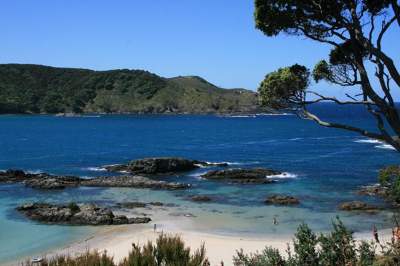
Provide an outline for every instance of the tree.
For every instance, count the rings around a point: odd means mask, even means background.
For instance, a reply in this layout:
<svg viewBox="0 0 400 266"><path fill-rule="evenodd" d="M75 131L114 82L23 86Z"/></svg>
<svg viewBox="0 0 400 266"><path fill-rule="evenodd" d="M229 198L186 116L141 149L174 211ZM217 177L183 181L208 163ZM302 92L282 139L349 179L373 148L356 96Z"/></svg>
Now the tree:
<svg viewBox="0 0 400 266"><path fill-rule="evenodd" d="M256 27L268 36L275 36L282 33L297 36L302 36L332 47L328 60L322 60L316 65L312 73L313 78L317 82L322 80L357 91L356 93L346 93L348 100L340 100L336 98L320 94L309 90L308 73L305 67L297 65L281 69L266 76L259 89L264 104L269 104L274 107L291 109L297 112L303 117L313 120L323 126L343 129L353 131L367 137L384 141L400 151L400 116L392 95L392 89L400 89L400 74L394 61L384 50L382 44L384 37L392 27L400 27L400 5L399 0L255 0L255 17ZM322 120L316 115L310 112L306 107L319 102L331 102L341 105L355 105L364 106L376 121L376 130L371 131L351 125L335 123ZM307 100L312 95L314 100Z"/></svg>

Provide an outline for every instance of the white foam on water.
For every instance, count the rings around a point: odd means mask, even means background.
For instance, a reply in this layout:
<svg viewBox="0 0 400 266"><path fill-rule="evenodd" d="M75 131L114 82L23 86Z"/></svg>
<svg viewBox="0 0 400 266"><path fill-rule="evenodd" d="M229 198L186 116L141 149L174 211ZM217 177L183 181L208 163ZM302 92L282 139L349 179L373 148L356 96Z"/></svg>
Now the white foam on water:
<svg viewBox="0 0 400 266"><path fill-rule="evenodd" d="M283 179L293 179L298 177L298 175L292 173L286 172L284 172L280 174L267 176L268 178Z"/></svg>
<svg viewBox="0 0 400 266"><path fill-rule="evenodd" d="M388 144L384 144L380 145L376 145L375 148L383 149L392 150L396 150L394 147Z"/></svg>
<svg viewBox="0 0 400 266"><path fill-rule="evenodd" d="M353 142L360 143L368 143L375 144L382 143L384 142L374 139L358 139L360 140L356 140Z"/></svg>
<svg viewBox="0 0 400 266"><path fill-rule="evenodd" d="M374 147L379 149L396 150L394 147L382 141L374 139L360 139L353 142L360 143L378 144L380 145L375 145Z"/></svg>
<svg viewBox="0 0 400 266"><path fill-rule="evenodd" d="M107 169L103 167L87 167L82 169L85 170L96 172L100 172L107 171Z"/></svg>
<svg viewBox="0 0 400 266"><path fill-rule="evenodd" d="M39 174L44 173L44 171L40 169L37 169L33 170L28 170L25 172L32 174Z"/></svg>
<svg viewBox="0 0 400 266"><path fill-rule="evenodd" d="M256 115L229 115L231 116L227 116L225 117L232 118L256 118Z"/></svg>
<svg viewBox="0 0 400 266"><path fill-rule="evenodd" d="M248 165L259 164L262 162L258 161L248 161L246 162L222 162L220 163L225 163L229 165Z"/></svg>
<svg viewBox="0 0 400 266"><path fill-rule="evenodd" d="M256 114L256 116L290 116L295 114L289 113L259 113L261 114Z"/></svg>
<svg viewBox="0 0 400 266"><path fill-rule="evenodd" d="M201 171L203 172L198 172L187 175L190 177L192 177L196 179L200 180L204 179L200 176L207 173L207 171Z"/></svg>

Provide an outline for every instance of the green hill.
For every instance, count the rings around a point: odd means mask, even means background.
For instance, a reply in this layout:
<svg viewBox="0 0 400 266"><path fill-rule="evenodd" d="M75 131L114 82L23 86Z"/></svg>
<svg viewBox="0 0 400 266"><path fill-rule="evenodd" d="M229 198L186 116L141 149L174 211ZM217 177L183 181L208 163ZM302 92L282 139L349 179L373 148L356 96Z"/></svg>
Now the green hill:
<svg viewBox="0 0 400 266"><path fill-rule="evenodd" d="M199 77L193 76L169 78L164 78L143 70L129 70L125 69L105 71L96 71L84 69L60 68L37 65L9 64L0 64L0 113L64 113L68 112L79 113L85 112L90 113L246 113L259 111L257 94L251 91L240 89L223 89L216 86Z"/></svg>

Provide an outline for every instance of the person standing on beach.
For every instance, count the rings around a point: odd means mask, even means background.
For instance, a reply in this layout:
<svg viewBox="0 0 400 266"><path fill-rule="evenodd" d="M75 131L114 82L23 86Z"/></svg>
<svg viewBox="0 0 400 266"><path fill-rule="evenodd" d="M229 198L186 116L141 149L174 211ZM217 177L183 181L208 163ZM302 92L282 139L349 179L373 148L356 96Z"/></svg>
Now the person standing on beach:
<svg viewBox="0 0 400 266"><path fill-rule="evenodd" d="M154 225L154 232L156 232L157 228L156 222Z"/></svg>
<svg viewBox="0 0 400 266"><path fill-rule="evenodd" d="M379 238L378 231L375 225L373 225L373 236L376 242L379 243L380 243Z"/></svg>

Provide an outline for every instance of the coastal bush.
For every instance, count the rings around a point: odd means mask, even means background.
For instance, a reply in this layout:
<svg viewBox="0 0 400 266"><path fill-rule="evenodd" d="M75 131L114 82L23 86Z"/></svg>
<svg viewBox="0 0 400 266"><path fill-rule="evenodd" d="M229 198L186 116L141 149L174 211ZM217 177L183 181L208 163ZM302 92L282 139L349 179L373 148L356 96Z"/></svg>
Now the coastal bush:
<svg viewBox="0 0 400 266"><path fill-rule="evenodd" d="M72 213L76 213L80 211L80 207L74 202L70 202L68 205L68 207L71 211Z"/></svg>
<svg viewBox="0 0 400 266"><path fill-rule="evenodd" d="M208 266L210 265L206 256L204 245L203 245L192 254L189 247L186 247L182 239L178 236L170 236L163 234L157 238L155 245L151 241L142 247L133 244L130 252L127 257L124 258L122 262L118 264L114 263L113 258L105 252L101 253L97 251L88 251L81 255L74 257L67 255L61 255L46 259L46 258L39 264L29 261L22 264L22 266L33 266L37 265L46 266L162 266Z"/></svg>
<svg viewBox="0 0 400 266"><path fill-rule="evenodd" d="M379 178L379 183L383 186L388 188L390 197L392 197L394 201L398 202L399 204L400 200L400 166L388 166L380 170L378 178Z"/></svg>
<svg viewBox="0 0 400 266"><path fill-rule="evenodd" d="M328 234L322 234L318 236L305 224L299 225L293 241L293 255L289 246L285 257L278 250L271 247L267 247L260 253L255 253L245 254L243 250L239 250L233 260L234 266L391 266L400 265L400 241L394 237L391 243L382 243L380 253L378 254L374 243L365 241L361 241L358 245L354 239L352 232L348 230L340 220L336 219L333 223L333 230Z"/></svg>
<svg viewBox="0 0 400 266"><path fill-rule="evenodd" d="M142 247L136 245L132 245L132 249L127 258L124 259L120 266L157 266L161 265L170 266L205 266L209 265L208 261L205 255L205 249L203 245L191 255L190 248L186 247L180 236L168 236L163 234L158 237L154 246L150 241Z"/></svg>
<svg viewBox="0 0 400 266"><path fill-rule="evenodd" d="M33 262L27 262L22 266L34 266L38 265L43 266L116 266L113 261L113 257L109 256L106 252L101 253L97 251L88 251L83 254L79 256L73 257L69 255L61 255L54 257L50 259L44 259L40 264Z"/></svg>

